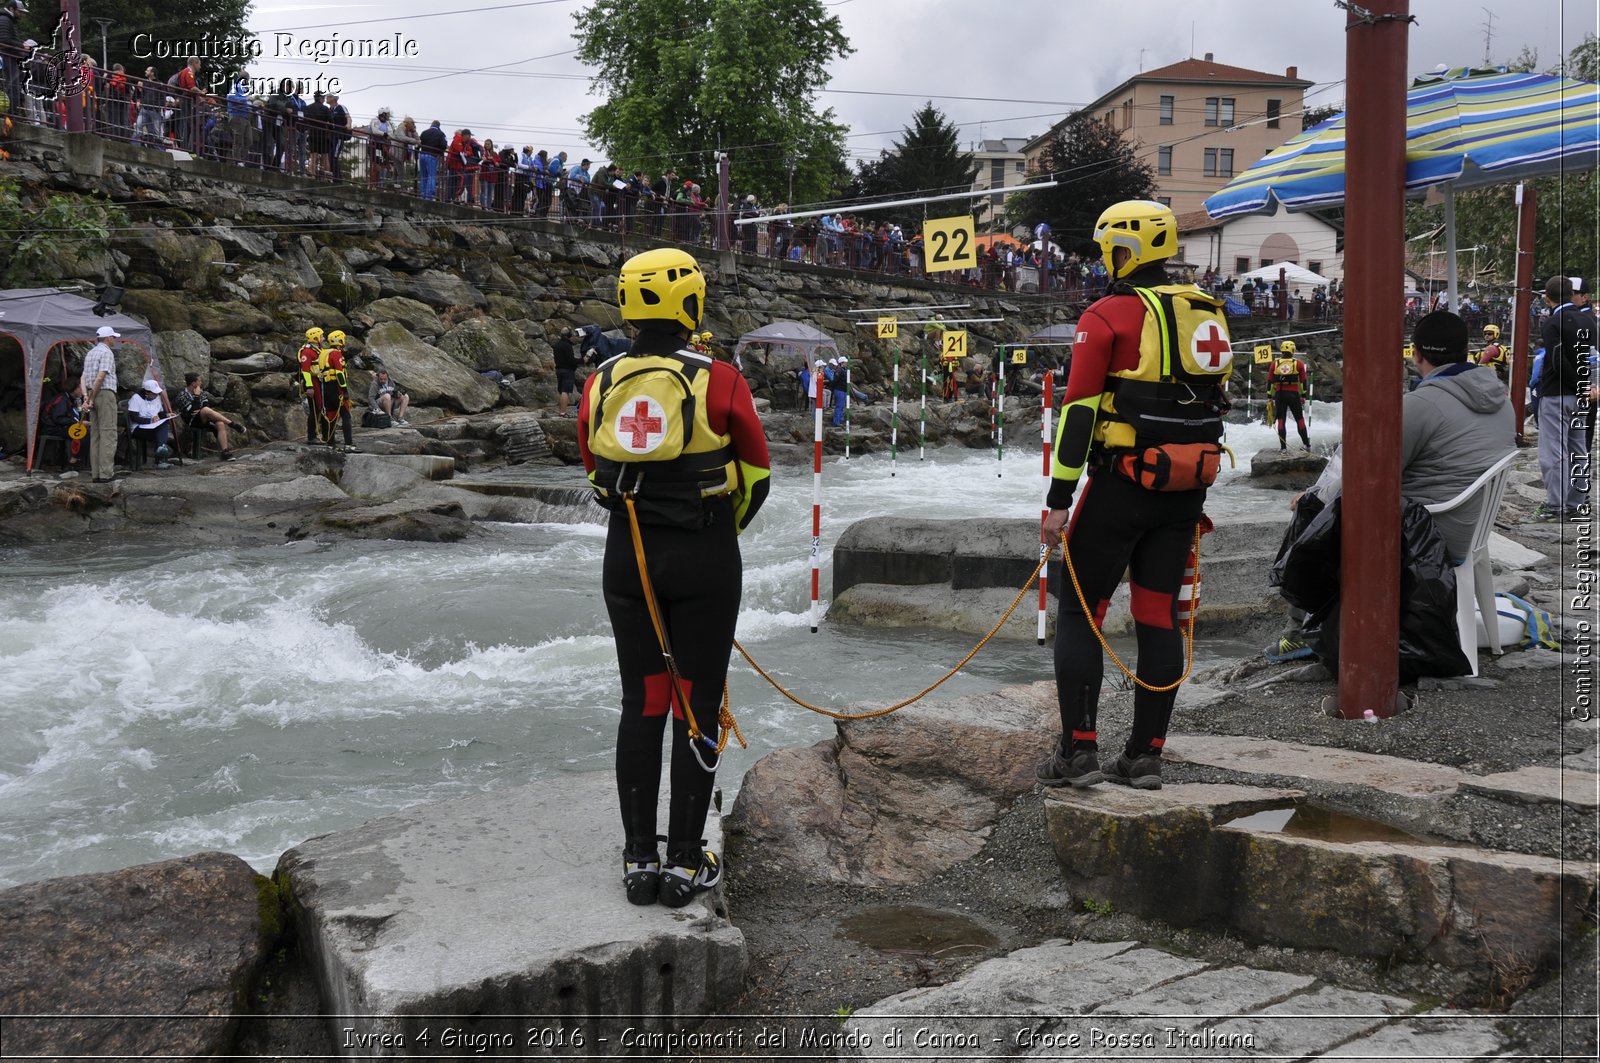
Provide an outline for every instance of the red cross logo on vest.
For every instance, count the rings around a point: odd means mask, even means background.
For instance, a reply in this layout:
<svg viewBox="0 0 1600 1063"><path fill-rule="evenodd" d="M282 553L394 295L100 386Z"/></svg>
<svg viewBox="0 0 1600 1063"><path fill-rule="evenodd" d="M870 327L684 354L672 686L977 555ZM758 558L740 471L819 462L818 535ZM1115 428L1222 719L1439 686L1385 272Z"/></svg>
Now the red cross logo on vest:
<svg viewBox="0 0 1600 1063"><path fill-rule="evenodd" d="M1196 330L1192 339L1192 350L1197 364L1210 371L1219 371L1230 364L1232 357L1231 344L1226 333L1213 321L1208 321Z"/></svg>
<svg viewBox="0 0 1600 1063"><path fill-rule="evenodd" d="M665 437L665 413L656 401L648 397L642 397L635 400L618 414L614 423L614 430L619 443L623 448L634 454L647 454L657 448Z"/></svg>

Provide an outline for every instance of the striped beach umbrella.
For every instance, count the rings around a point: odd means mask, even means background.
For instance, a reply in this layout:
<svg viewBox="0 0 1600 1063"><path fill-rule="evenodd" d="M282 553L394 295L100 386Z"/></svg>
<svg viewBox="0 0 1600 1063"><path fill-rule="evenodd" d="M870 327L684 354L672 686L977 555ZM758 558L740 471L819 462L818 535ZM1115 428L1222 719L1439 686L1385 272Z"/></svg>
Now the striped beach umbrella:
<svg viewBox="0 0 1600 1063"><path fill-rule="evenodd" d="M1437 184L1463 190L1596 166L1600 161L1600 85L1535 73L1492 73L1456 70L1416 78L1407 98L1406 188L1418 196ZM1345 115L1341 114L1295 136L1262 158L1205 201L1206 212L1215 219L1250 213L1274 213L1280 204L1291 212L1319 209L1343 204L1345 192Z"/></svg>

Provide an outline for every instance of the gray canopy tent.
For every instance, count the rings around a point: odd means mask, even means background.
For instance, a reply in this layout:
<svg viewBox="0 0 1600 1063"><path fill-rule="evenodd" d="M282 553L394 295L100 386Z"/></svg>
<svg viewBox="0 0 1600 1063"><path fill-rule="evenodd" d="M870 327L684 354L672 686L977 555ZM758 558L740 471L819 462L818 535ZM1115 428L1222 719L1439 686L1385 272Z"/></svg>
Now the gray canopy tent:
<svg viewBox="0 0 1600 1063"><path fill-rule="evenodd" d="M800 354L806 360L808 367L814 365L818 352L823 349L831 350L835 357L841 353L832 337L817 328L798 322L785 321L772 323L745 334L737 342L735 354L740 356L748 347L762 347L768 361L772 354L788 351Z"/></svg>
<svg viewBox="0 0 1600 1063"><path fill-rule="evenodd" d="M151 329L128 316L114 313L99 315L94 312L95 301L54 288L0 291L0 334L12 337L22 348L26 402L27 468L33 469L43 381L49 374L46 367L55 365L55 379L69 390L73 383L67 380L65 344L77 342L94 344L99 326L110 325L121 336L111 344L132 344L143 350L146 376L165 385L155 358Z"/></svg>

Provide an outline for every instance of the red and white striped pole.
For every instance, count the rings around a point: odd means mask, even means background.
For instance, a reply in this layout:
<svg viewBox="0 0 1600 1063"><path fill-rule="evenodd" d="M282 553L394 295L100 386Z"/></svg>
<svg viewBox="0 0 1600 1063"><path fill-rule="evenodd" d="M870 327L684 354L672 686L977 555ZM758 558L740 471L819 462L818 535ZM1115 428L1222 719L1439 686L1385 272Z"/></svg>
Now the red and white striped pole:
<svg viewBox="0 0 1600 1063"><path fill-rule="evenodd" d="M811 561L811 586L810 631L815 634L818 630L820 571L820 510L823 442L823 398L825 384L821 373L813 362L812 377L814 392L814 468Z"/></svg>
<svg viewBox="0 0 1600 1063"><path fill-rule="evenodd" d="M1050 488L1052 448L1051 420L1053 409L1053 369L1046 368L1044 374L1041 419L1044 489L1047 497ZM1047 562L1054 545L1041 540L1040 549L1041 566L1038 577L1039 593L1037 628L1038 645L1045 644L1048 605L1047 586ZM1048 518L1049 509L1047 503L1042 510L1041 522Z"/></svg>

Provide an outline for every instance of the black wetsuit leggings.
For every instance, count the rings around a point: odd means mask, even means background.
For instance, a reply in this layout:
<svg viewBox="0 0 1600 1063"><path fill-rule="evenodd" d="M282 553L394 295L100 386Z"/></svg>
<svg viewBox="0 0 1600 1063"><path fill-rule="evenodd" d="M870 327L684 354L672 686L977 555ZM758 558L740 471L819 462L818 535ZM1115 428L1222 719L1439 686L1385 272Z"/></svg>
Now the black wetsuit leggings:
<svg viewBox="0 0 1600 1063"><path fill-rule="evenodd" d="M353 445L351 416L343 388L334 383L324 383L322 387L322 409L319 416L319 430L322 442L332 444L335 438L334 419L327 415L327 410L338 409L338 420L341 424L345 446Z"/></svg>
<svg viewBox="0 0 1600 1063"><path fill-rule="evenodd" d="M1068 553L1097 627L1125 571L1129 574L1138 653L1136 672L1141 681L1157 687L1173 683L1183 672L1183 634L1176 620L1180 588L1206 491L1151 492L1109 472L1096 472L1083 487L1068 532ZM1097 747L1097 702L1104 669L1103 650L1066 573L1055 583L1060 602L1054 650L1054 661L1063 731L1068 747ZM1176 691L1157 693L1135 687L1133 731L1124 749L1131 757L1159 751L1165 740Z"/></svg>
<svg viewBox="0 0 1600 1063"><path fill-rule="evenodd" d="M1282 444L1286 439L1286 418L1292 416L1296 424L1302 442L1309 448L1309 438L1302 408L1302 396L1300 392L1279 391L1274 393L1277 431Z"/></svg>
<svg viewBox="0 0 1600 1063"><path fill-rule="evenodd" d="M616 769L620 807L627 845L639 855L655 851L663 737L670 714L673 730L667 862L698 867L715 775L703 767L690 747L687 723L672 697L670 680L643 595L626 512L618 512L610 519L603 569L603 591L614 634L622 687L621 710L617 734ZM648 524L642 529L651 582L691 709L702 732L714 744L741 596L742 566L731 504L724 498L707 502L710 525L696 530ZM700 751L706 763L716 767L714 748Z"/></svg>

